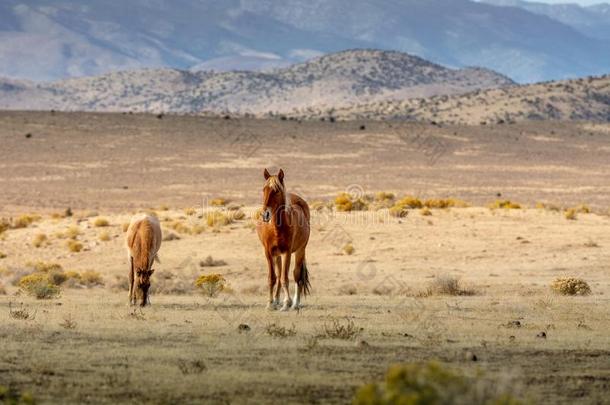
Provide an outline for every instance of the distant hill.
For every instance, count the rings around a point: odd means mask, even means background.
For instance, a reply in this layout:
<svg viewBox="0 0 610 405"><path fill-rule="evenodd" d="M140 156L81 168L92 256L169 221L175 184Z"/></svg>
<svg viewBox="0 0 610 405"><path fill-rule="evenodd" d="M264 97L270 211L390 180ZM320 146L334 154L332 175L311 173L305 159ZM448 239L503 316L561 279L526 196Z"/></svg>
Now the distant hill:
<svg viewBox="0 0 610 405"><path fill-rule="evenodd" d="M354 106L333 111L333 116L338 119L348 120L365 119L392 119L434 122L441 124L490 124L507 123L531 120L582 120L610 122L610 74L606 76L508 87L472 92L467 94L451 96L436 96L425 99L411 99L398 102L390 101ZM316 119L328 116L328 112L323 110L294 111L290 116L308 119Z"/></svg>
<svg viewBox="0 0 610 405"><path fill-rule="evenodd" d="M170 68L185 70L265 70L275 67L282 67L307 60L314 56L350 49L369 48L402 51L448 67L482 66L508 76L520 83L607 74L610 64L610 42L607 35L599 35L607 10L573 8L575 17L560 18L560 13L542 12L532 7L504 7L467 0L140 0L119 1L98 0L1 0L0 5L0 76L39 81L53 81L69 78L100 75L119 70Z"/></svg>
<svg viewBox="0 0 610 405"><path fill-rule="evenodd" d="M604 3L588 6L581 6L566 0L565 4L551 4L532 1L516 0L484 0L484 2L490 4L498 6L515 7L537 14L546 16L567 25L592 38L610 40L610 4Z"/></svg>
<svg viewBox="0 0 610 405"><path fill-rule="evenodd" d="M285 113L293 110L310 108L318 110L347 107L351 105L429 96L466 93L478 89L496 88L515 84L509 78L489 70L480 68L450 69L404 53L374 50L353 50L319 57L307 62L267 72L194 72L165 69L151 69L117 72L99 76L72 79L45 84L9 81L0 82L0 109L26 109L47 110L175 112L183 113L224 112L261 114L270 113Z"/></svg>

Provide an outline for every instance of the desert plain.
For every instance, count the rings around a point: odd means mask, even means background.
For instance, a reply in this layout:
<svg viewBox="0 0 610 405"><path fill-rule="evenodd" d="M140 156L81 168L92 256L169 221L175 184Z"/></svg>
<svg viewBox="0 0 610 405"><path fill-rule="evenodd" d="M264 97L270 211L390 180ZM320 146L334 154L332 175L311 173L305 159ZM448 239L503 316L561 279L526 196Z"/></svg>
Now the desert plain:
<svg viewBox="0 0 610 405"><path fill-rule="evenodd" d="M0 321L0 385L44 403L349 403L362 384L381 380L391 364L435 361L465 373L479 373L491 384L535 403L608 403L610 377L610 124L533 122L507 125L447 126L389 121L330 122L139 114L99 114L36 112L1 112L0 117L0 216L12 224L25 215L34 219L24 227L11 227L0 234ZM267 311L266 262L254 228L266 167L273 172L284 169L287 189L304 197L312 206L312 231L306 256L313 290L300 311ZM152 281L152 306L141 309L127 306L127 259L123 231L132 214L142 211L156 213L166 235ZM37 264L58 265L66 272L100 274L91 285L64 283L57 298L36 300L19 289L19 278L33 271ZM460 199L468 206L406 210L399 218L374 200L379 192L422 199ZM558 276L585 279L592 293L585 296L562 296L549 288ZM225 290L210 298L193 286L200 275L219 274L227 281ZM372 202L366 211L338 212L333 201L340 193ZM234 213L244 213L225 225L207 222L208 212ZM435 289L448 280L458 280L458 288L449 292ZM519 204L520 209L492 208L498 200ZM77 252L69 247L70 240L81 245Z"/></svg>

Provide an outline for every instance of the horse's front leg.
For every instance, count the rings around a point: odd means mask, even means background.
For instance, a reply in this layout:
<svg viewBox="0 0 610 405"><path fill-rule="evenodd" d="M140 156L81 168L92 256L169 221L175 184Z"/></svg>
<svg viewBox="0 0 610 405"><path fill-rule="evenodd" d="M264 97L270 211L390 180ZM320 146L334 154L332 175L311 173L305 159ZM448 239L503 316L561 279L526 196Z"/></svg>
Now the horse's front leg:
<svg viewBox="0 0 610 405"><path fill-rule="evenodd" d="M268 277L269 295L269 299L267 309L273 310L276 309L276 303L274 300L274 291L275 285L278 280L275 273L274 268L274 262L273 258L270 253L266 253L266 255L268 266ZM279 285L278 288L279 290Z"/></svg>
<svg viewBox="0 0 610 405"><path fill-rule="evenodd" d="M280 297L281 283L280 283L282 271L282 259L281 255L279 255L275 257L275 264L276 286L274 296L274 303L275 305L279 305L280 301Z"/></svg>
<svg viewBox="0 0 610 405"><path fill-rule="evenodd" d="M290 309L292 302L290 295L289 288L289 272L291 260L291 249L288 249L287 253L284 254L283 263L281 274L281 285L284 291L284 302L281 311L286 311Z"/></svg>
<svg viewBox="0 0 610 405"><path fill-rule="evenodd" d="M135 303L134 290L134 274L133 259L134 258L130 257L130 262L129 283L129 305L134 305Z"/></svg>

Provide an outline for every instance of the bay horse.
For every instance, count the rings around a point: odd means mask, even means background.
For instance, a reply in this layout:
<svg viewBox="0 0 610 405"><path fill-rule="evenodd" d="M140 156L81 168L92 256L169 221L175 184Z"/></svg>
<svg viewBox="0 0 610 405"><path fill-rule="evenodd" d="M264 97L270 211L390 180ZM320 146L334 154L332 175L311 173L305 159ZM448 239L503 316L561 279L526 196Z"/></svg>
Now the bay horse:
<svg viewBox="0 0 610 405"><path fill-rule="evenodd" d="M130 285L129 290L129 305L135 305L138 298L142 307L150 304L149 294L150 282L150 278L154 271L152 267L154 261L159 262L158 253L161 245L162 237L161 227L157 218L150 215L140 214L133 217L127 230L126 237L128 256L130 263L129 281Z"/></svg>
<svg viewBox="0 0 610 405"><path fill-rule="evenodd" d="M259 220L256 227L259 238L263 246L268 268L269 302L267 308L273 310L279 305L280 288L284 289L284 301L280 311L299 308L301 295L308 295L310 291L309 276L305 261L305 253L310 234L310 213L308 205L302 198L294 194L287 193L284 181L284 173L281 168L277 176L271 176L266 168L264 172L265 184L263 188L263 196L261 220ZM288 280L292 253L296 256L293 274L296 285L294 300L291 300Z"/></svg>

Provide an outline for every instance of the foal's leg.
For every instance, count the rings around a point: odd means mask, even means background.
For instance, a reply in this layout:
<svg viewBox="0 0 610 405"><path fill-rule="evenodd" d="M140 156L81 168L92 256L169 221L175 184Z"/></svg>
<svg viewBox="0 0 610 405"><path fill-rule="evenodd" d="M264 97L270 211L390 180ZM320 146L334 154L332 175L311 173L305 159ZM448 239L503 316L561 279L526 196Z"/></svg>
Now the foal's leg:
<svg viewBox="0 0 610 405"><path fill-rule="evenodd" d="M288 252L284 254L282 271L281 274L281 284L284 291L284 302L281 311L285 311L289 310L292 303L291 301L289 289L289 272L291 260L291 250L288 248Z"/></svg>
<svg viewBox="0 0 610 405"><path fill-rule="evenodd" d="M134 305L135 303L134 290L134 274L133 261L133 257L130 256L130 262L129 283L130 283L129 290L129 305Z"/></svg>
<svg viewBox="0 0 610 405"><path fill-rule="evenodd" d="M274 303L275 305L279 305L280 301L280 297L281 283L280 283L282 271L282 257L280 256L276 256L275 261L275 273L277 281L274 296Z"/></svg>
<svg viewBox="0 0 610 405"><path fill-rule="evenodd" d="M267 308L271 310L275 309L274 294L274 289L277 279L274 269L274 262L273 257L268 252L266 255L268 266L268 277L269 295L269 299L268 303Z"/></svg>
<svg viewBox="0 0 610 405"><path fill-rule="evenodd" d="M295 288L294 301L293 299L292 309L298 309L300 306L300 298L303 288L299 283L301 279L302 268L305 258L305 247L295 252L295 265L293 274L296 287Z"/></svg>

